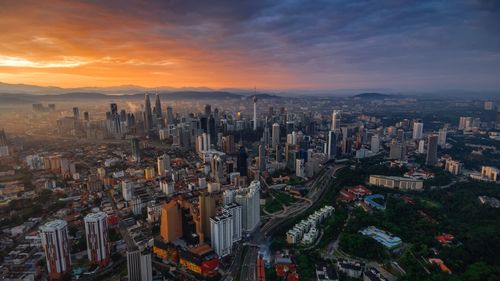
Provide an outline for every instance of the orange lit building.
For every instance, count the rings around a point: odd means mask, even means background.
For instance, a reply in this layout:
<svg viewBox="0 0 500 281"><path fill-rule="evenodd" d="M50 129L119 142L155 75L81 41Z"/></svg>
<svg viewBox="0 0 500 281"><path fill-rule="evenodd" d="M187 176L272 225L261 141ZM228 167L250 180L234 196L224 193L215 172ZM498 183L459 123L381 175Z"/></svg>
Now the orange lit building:
<svg viewBox="0 0 500 281"><path fill-rule="evenodd" d="M160 230L161 236L165 242L171 242L176 240L182 237L182 224L181 209L179 205L176 200L171 200L170 202L166 203L162 206L161 225Z"/></svg>

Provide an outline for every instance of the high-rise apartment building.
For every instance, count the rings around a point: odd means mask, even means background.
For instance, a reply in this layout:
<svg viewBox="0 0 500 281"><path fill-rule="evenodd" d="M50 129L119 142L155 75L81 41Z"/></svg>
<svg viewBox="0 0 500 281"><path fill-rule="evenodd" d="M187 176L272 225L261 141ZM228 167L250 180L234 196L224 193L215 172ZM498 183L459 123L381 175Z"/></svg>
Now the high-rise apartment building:
<svg viewBox="0 0 500 281"><path fill-rule="evenodd" d="M163 155L157 158L157 166L158 174L160 177L164 177L166 175L166 171L170 168L170 156L166 154L163 154Z"/></svg>
<svg viewBox="0 0 500 281"><path fill-rule="evenodd" d="M146 252L142 253L137 249L135 250L131 250L127 251L127 265L128 281L152 281L152 271L151 254Z"/></svg>
<svg viewBox="0 0 500 281"><path fill-rule="evenodd" d="M105 266L109 263L110 259L110 245L108 232L107 217L106 213L102 212L98 212L94 213L91 213L85 216L84 219L86 237L87 249L88 257L91 263L100 265L101 266Z"/></svg>
<svg viewBox="0 0 500 281"><path fill-rule="evenodd" d="M438 136L436 135L429 135L428 137L427 146L427 150L426 165L433 165L437 164L437 154L438 140Z"/></svg>
<svg viewBox="0 0 500 281"><path fill-rule="evenodd" d="M242 208L240 205L230 202L232 203L225 204L223 208L223 211L230 213L232 217L233 223L232 239L233 243L241 240L242 236Z"/></svg>
<svg viewBox="0 0 500 281"><path fill-rule="evenodd" d="M246 232L250 232L254 230L256 226L260 223L260 182L257 180L251 182L247 188L241 188L236 191L235 202L239 204L242 208L242 229Z"/></svg>
<svg viewBox="0 0 500 281"><path fill-rule="evenodd" d="M42 245L45 251L47 270L49 279L54 280L58 280L66 274L70 272L71 268L71 263L70 246L69 242L67 222L63 220L53 220L40 227L40 234Z"/></svg>
<svg viewBox="0 0 500 281"><path fill-rule="evenodd" d="M423 137L423 130L424 122L423 124L422 120L415 120L415 121L413 124L413 136L412 136L414 140L422 139Z"/></svg>
<svg viewBox="0 0 500 281"><path fill-rule="evenodd" d="M221 214L210 218L211 236L211 243L212 247L219 257L223 257L231 254L231 250L233 242L233 219L232 215L228 212L224 212Z"/></svg>

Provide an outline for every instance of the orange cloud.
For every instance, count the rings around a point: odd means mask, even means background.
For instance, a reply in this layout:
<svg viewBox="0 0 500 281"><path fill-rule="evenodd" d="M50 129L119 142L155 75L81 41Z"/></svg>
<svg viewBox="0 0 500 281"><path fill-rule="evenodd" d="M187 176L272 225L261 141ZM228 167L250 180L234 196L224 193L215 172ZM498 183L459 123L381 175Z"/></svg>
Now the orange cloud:
<svg viewBox="0 0 500 281"><path fill-rule="evenodd" d="M134 84L151 87L160 86L205 86L217 88L226 87L251 87L256 84L262 87L275 87L279 81L288 80L288 76L281 68L268 66L262 67L254 65L246 56L245 52L236 48L217 50L207 47L170 23L151 19L146 15L131 16L130 14L104 9L89 2L49 1L35 1L20 3L13 1L3 5L0 16L0 81L10 83L20 83L68 87L87 86L106 86L124 84ZM205 39L209 42L217 40L217 32ZM190 30L195 33L203 30Z"/></svg>

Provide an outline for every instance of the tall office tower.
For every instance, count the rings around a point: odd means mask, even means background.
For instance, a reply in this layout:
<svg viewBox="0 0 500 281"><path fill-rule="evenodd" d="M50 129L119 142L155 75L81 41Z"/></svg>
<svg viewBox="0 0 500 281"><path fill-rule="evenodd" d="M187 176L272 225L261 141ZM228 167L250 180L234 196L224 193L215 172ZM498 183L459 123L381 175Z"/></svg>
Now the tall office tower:
<svg viewBox="0 0 500 281"><path fill-rule="evenodd" d="M406 138L405 136L405 132L404 129L400 128L398 130L397 128L396 136L398 141L401 142L405 142Z"/></svg>
<svg viewBox="0 0 500 281"><path fill-rule="evenodd" d="M156 118L162 118L162 111L160 98L159 94L156 94L155 97L155 102L154 113Z"/></svg>
<svg viewBox="0 0 500 281"><path fill-rule="evenodd" d="M265 146L262 144L260 144L258 148L258 153L259 151L258 158L258 166L260 172L265 171L266 167L266 157Z"/></svg>
<svg viewBox="0 0 500 281"><path fill-rule="evenodd" d="M107 217L106 213L102 212L98 212L96 213L91 213L85 216L84 219L86 237L87 249L88 257L91 263L99 265L103 267L109 263L110 259L110 245L108 233Z"/></svg>
<svg viewBox="0 0 500 281"><path fill-rule="evenodd" d="M433 165L437 164L438 159L437 158L438 137L437 135L429 135L428 138L427 150L426 165Z"/></svg>
<svg viewBox="0 0 500 281"><path fill-rule="evenodd" d="M201 228L204 237L203 241L209 240L211 239L210 224L210 218L216 215L215 208L215 198L210 194L206 192L202 192L199 197L200 224Z"/></svg>
<svg viewBox="0 0 500 281"><path fill-rule="evenodd" d="M166 171L170 168L170 159L169 155L165 154L163 154L163 155L157 158L157 166L158 174L160 177L164 177L166 175Z"/></svg>
<svg viewBox="0 0 500 281"><path fill-rule="evenodd" d="M331 130L328 133L328 140L326 144L326 153L329 159L333 159L336 157L337 149L337 137L335 133L335 131Z"/></svg>
<svg viewBox="0 0 500 281"><path fill-rule="evenodd" d="M305 177L305 163L304 159L296 159L296 176L301 178Z"/></svg>
<svg viewBox="0 0 500 281"><path fill-rule="evenodd" d="M139 139L137 138L132 138L131 141L131 149L132 159L137 162L140 162L141 160Z"/></svg>
<svg viewBox="0 0 500 281"><path fill-rule="evenodd" d="M210 138L210 142L213 144L217 144L217 129L215 119L213 115L210 115L209 119L208 117L208 134Z"/></svg>
<svg viewBox="0 0 500 281"><path fill-rule="evenodd" d="M484 110L490 111L493 110L494 105L492 101L485 101L484 104Z"/></svg>
<svg viewBox="0 0 500 281"><path fill-rule="evenodd" d="M145 105L144 120L146 135L150 136L152 132L153 128L153 119L151 105L149 94L145 94Z"/></svg>
<svg viewBox="0 0 500 281"><path fill-rule="evenodd" d="M237 158L237 170L240 174L240 176L247 176L248 164L247 160L248 158L248 154L247 156L246 149L242 146L241 145Z"/></svg>
<svg viewBox="0 0 500 281"><path fill-rule="evenodd" d="M211 177L218 183L222 182L223 181L224 173L224 162L221 157L217 154L216 154L212 157L211 162Z"/></svg>
<svg viewBox="0 0 500 281"><path fill-rule="evenodd" d="M378 153L380 149L380 138L378 134L376 134L371 137L370 148L370 150L374 153Z"/></svg>
<svg viewBox="0 0 500 281"><path fill-rule="evenodd" d="M231 250L233 242L233 219L232 215L228 212L223 212L223 213L212 218L210 218L210 224L212 236L211 243L212 247L219 257L224 257L231 254Z"/></svg>
<svg viewBox="0 0 500 281"><path fill-rule="evenodd" d="M439 128L438 139L438 145L442 147L444 147L446 145L447 133L447 129L445 128L441 128L440 130Z"/></svg>
<svg viewBox="0 0 500 281"><path fill-rule="evenodd" d="M425 152L425 141L426 140L422 139L418 141L418 145L417 152L421 154L424 154Z"/></svg>
<svg viewBox="0 0 500 281"><path fill-rule="evenodd" d="M461 130L470 130L470 129L472 126L473 118L471 117L465 117L463 116L459 118L459 124L458 129Z"/></svg>
<svg viewBox="0 0 500 281"><path fill-rule="evenodd" d="M89 113L90 112L85 112L83 113L84 117L84 121L89 121L90 120Z"/></svg>
<svg viewBox="0 0 500 281"><path fill-rule="evenodd" d="M278 123L274 123L272 126L272 147L276 147L280 142L280 125Z"/></svg>
<svg viewBox="0 0 500 281"><path fill-rule="evenodd" d="M125 180L121 182L122 188L122 196L125 201L127 201L132 200L134 193L135 186L133 182L128 180Z"/></svg>
<svg viewBox="0 0 500 281"><path fill-rule="evenodd" d="M40 234L42 245L45 252L47 269L48 275L50 280L57 280L67 273L69 273L71 268L71 263L70 248L68 234L67 222L63 220L53 220L40 227Z"/></svg>
<svg viewBox="0 0 500 281"><path fill-rule="evenodd" d="M174 121L173 108L169 106L167 108L167 124L169 125L173 125L175 122Z"/></svg>
<svg viewBox="0 0 500 281"><path fill-rule="evenodd" d="M346 155L351 153L352 145L351 137L352 135L352 128L346 127L341 127L342 141L342 154Z"/></svg>
<svg viewBox="0 0 500 281"><path fill-rule="evenodd" d="M4 130L3 128L0 132L0 146L7 146L7 140L6 135Z"/></svg>
<svg viewBox="0 0 500 281"><path fill-rule="evenodd" d="M270 137L271 139L270 134L271 136L269 129L269 128L266 123L264 129L261 141L265 146L266 144L266 146L270 144Z"/></svg>
<svg viewBox="0 0 500 281"><path fill-rule="evenodd" d="M206 104L204 110L204 114L206 117L210 116L211 112L212 114L211 106L210 104Z"/></svg>
<svg viewBox="0 0 500 281"><path fill-rule="evenodd" d="M415 121L413 124L413 136L412 136L414 140L422 139L423 135L423 130L424 122L423 124L422 120L415 120Z"/></svg>
<svg viewBox="0 0 500 281"><path fill-rule="evenodd" d="M128 281L152 281L152 272L151 253L142 253L137 249L127 251L127 265Z"/></svg>
<svg viewBox="0 0 500 281"><path fill-rule="evenodd" d="M255 96L254 95L252 99L253 101L253 129L254 131L257 130L257 97Z"/></svg>
<svg viewBox="0 0 500 281"><path fill-rule="evenodd" d="M336 110L334 110L332 114L331 129L333 131L340 129L340 111Z"/></svg>
<svg viewBox="0 0 500 281"><path fill-rule="evenodd" d="M232 241L233 243L241 240L242 238L242 208L240 205L230 202L232 203L226 204L223 207L223 211L230 213L232 217L233 221ZM234 194L233 197L234 199Z"/></svg>
<svg viewBox="0 0 500 281"><path fill-rule="evenodd" d="M111 103L110 106L110 111L111 115L117 115L118 113L118 108L116 103Z"/></svg>
<svg viewBox="0 0 500 281"><path fill-rule="evenodd" d="M78 107L73 107L73 116L75 120L79 120L80 118L80 112Z"/></svg>
<svg viewBox="0 0 500 281"><path fill-rule="evenodd" d="M126 119L127 115L126 110L122 109L120 112L119 117L120 122L126 122Z"/></svg>
<svg viewBox="0 0 500 281"><path fill-rule="evenodd" d="M273 106L269 106L268 111L268 116L270 119L271 121L272 119L272 118L274 115L274 110Z"/></svg>
<svg viewBox="0 0 500 281"><path fill-rule="evenodd" d="M171 242L176 240L182 237L183 230L182 227L182 211L180 206L175 199L168 202L162 205L161 223L160 228L160 232L162 239L166 242Z"/></svg>
<svg viewBox="0 0 500 281"><path fill-rule="evenodd" d="M236 151L234 139L234 136L232 135L222 136L222 151L226 153L227 154L234 154Z"/></svg>
<svg viewBox="0 0 500 281"><path fill-rule="evenodd" d="M393 139L390 145L389 159L400 160L404 160L405 158L405 153L406 155L405 149L403 144L399 142L395 139Z"/></svg>
<svg viewBox="0 0 500 281"><path fill-rule="evenodd" d="M241 188L236 191L235 202L241 206L242 210L242 230L246 232L250 232L254 230L256 226L260 223L260 182L257 180L253 180L247 188Z"/></svg>

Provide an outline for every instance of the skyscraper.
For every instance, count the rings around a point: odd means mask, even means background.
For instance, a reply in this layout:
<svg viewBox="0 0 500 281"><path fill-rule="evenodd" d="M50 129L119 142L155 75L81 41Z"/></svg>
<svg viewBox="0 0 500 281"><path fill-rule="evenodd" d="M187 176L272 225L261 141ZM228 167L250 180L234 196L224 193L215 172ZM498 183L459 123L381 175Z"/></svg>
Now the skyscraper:
<svg viewBox="0 0 500 281"><path fill-rule="evenodd" d="M236 191L235 202L241 206L242 210L242 230L246 232L250 232L254 230L256 226L260 223L260 183L258 180L254 180L247 188L241 188Z"/></svg>
<svg viewBox="0 0 500 281"><path fill-rule="evenodd" d="M437 164L437 154L438 140L438 136L436 135L429 135L428 137L427 150L426 165L433 165Z"/></svg>
<svg viewBox="0 0 500 281"><path fill-rule="evenodd" d="M163 154L163 155L157 158L157 166L158 174L160 177L164 177L166 174L166 169L167 171L170 167L170 156L166 154Z"/></svg>
<svg viewBox="0 0 500 281"><path fill-rule="evenodd" d="M152 281L152 274L151 253L142 253L137 249L127 251L127 265L128 281Z"/></svg>
<svg viewBox="0 0 500 281"><path fill-rule="evenodd" d="M331 130L328 133L328 140L326 146L326 153L329 159L333 159L336 157L337 149L337 137L335 133L335 131Z"/></svg>
<svg viewBox="0 0 500 281"><path fill-rule="evenodd" d="M160 98L159 94L156 94L155 99L155 105L154 109L155 117L158 118L162 118L162 111Z"/></svg>
<svg viewBox="0 0 500 281"><path fill-rule="evenodd" d="M233 229L232 233L233 235L232 239L233 243L241 240L242 236L242 207L239 205L231 201L231 203L225 204L223 208L223 210L230 213L232 217L233 221ZM232 191L231 190L232 196L231 200L234 200L234 192ZM227 195L225 191L225 193L224 195L226 200Z"/></svg>
<svg viewBox="0 0 500 281"><path fill-rule="evenodd" d="M280 141L280 125L278 123L274 123L272 126L272 147L276 147L276 145L278 145Z"/></svg>
<svg viewBox="0 0 500 281"><path fill-rule="evenodd" d="M173 108L169 106L167 108L167 124L169 125L173 125L174 123L174 121Z"/></svg>
<svg viewBox="0 0 500 281"><path fill-rule="evenodd" d="M240 176L247 176L248 163L247 162L248 156L246 152L246 149L242 146L241 145L237 158L237 169L240 174Z"/></svg>
<svg viewBox="0 0 500 281"><path fill-rule="evenodd" d="M182 237L183 230L182 227L182 216L181 208L175 199L171 201L162 205L161 223L160 228L160 232L162 239L166 242L171 242L176 240Z"/></svg>
<svg viewBox="0 0 500 281"><path fill-rule="evenodd" d="M258 166L260 172L265 171L266 167L266 155L265 148L263 144L260 144L258 148L259 155L258 156Z"/></svg>
<svg viewBox="0 0 500 281"><path fill-rule="evenodd" d="M145 129L146 135L151 136L151 135L153 128L153 119L151 105L149 94L145 94L145 106L144 119Z"/></svg>
<svg viewBox="0 0 500 281"><path fill-rule="evenodd" d="M215 199L212 195L205 192L202 192L199 197L200 224L202 230L204 235L204 240L211 239L210 218L214 216L215 216Z"/></svg>
<svg viewBox="0 0 500 281"><path fill-rule="evenodd" d="M141 161L140 148L139 143L139 139L137 138L132 138L131 141L131 149L132 159L137 162L139 162Z"/></svg>
<svg viewBox="0 0 500 281"><path fill-rule="evenodd" d="M412 136L414 140L417 140L422 138L423 136L423 129L424 123L421 121L423 120L415 120L415 121L413 125L413 136Z"/></svg>
<svg viewBox="0 0 500 281"><path fill-rule="evenodd" d="M444 147L446 144L447 134L447 130L446 128L442 128L439 130L438 137L438 145L442 147Z"/></svg>
<svg viewBox="0 0 500 281"><path fill-rule="evenodd" d="M254 95L252 99L253 101L253 129L254 131L257 130L257 97L255 96Z"/></svg>
<svg viewBox="0 0 500 281"><path fill-rule="evenodd" d="M45 251L47 270L50 280L59 279L65 274L70 272L71 266L70 246L68 236L67 222L63 220L53 220L40 227L40 234L42 245Z"/></svg>
<svg viewBox="0 0 500 281"><path fill-rule="evenodd" d="M211 175L212 179L219 183L222 181L224 174L224 162L221 157L217 154L216 154L212 157L211 162Z"/></svg>
<svg viewBox="0 0 500 281"><path fill-rule="evenodd" d="M210 218L210 224L212 236L211 243L212 247L219 257L223 257L231 254L231 250L233 242L233 219L232 215L228 212L223 212L223 213L212 218Z"/></svg>
<svg viewBox="0 0 500 281"><path fill-rule="evenodd" d="M340 129L340 111L336 110L334 110L332 114L331 129L333 131L339 129Z"/></svg>
<svg viewBox="0 0 500 281"><path fill-rule="evenodd" d="M210 115L212 111L211 109L211 105L210 104L206 104L204 109L204 113L206 117L210 116Z"/></svg>
<svg viewBox="0 0 500 281"><path fill-rule="evenodd" d="M79 120L80 118L80 112L78 107L73 107L73 116L75 120Z"/></svg>
<svg viewBox="0 0 500 281"><path fill-rule="evenodd" d="M98 212L96 213L91 213L85 216L84 219L86 238L88 258L91 263L100 265L101 266L105 266L109 263L110 259L110 248L108 232L107 217L106 213L102 212Z"/></svg>
<svg viewBox="0 0 500 281"><path fill-rule="evenodd" d="M378 153L380 149L380 138L378 134L376 134L372 136L371 141L370 150L374 153Z"/></svg>

